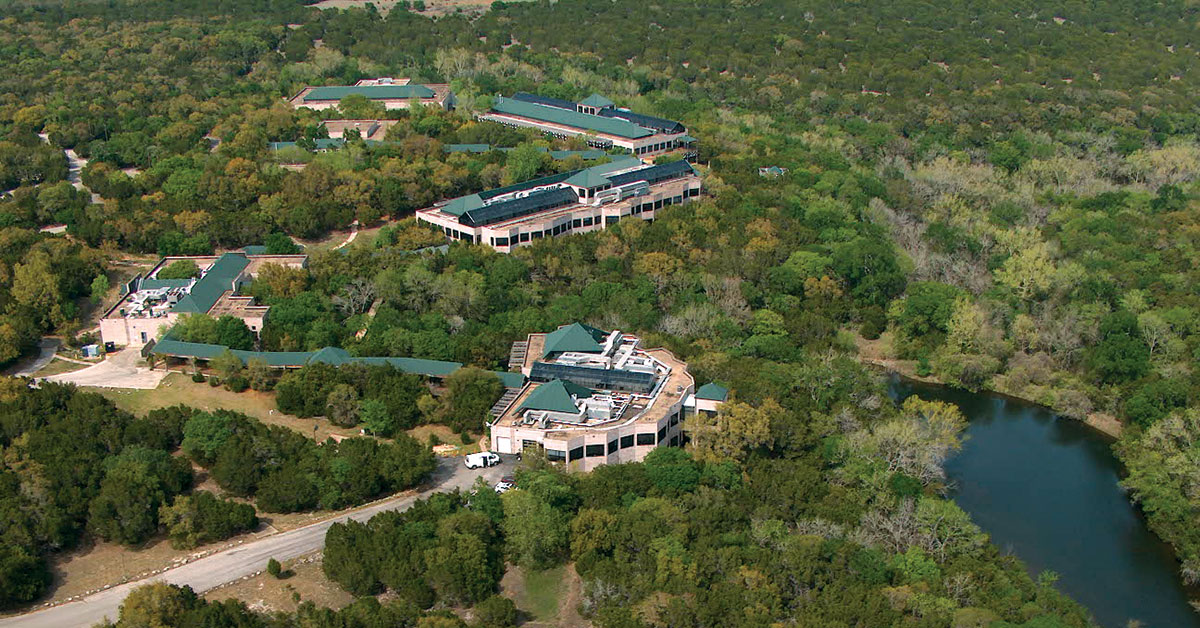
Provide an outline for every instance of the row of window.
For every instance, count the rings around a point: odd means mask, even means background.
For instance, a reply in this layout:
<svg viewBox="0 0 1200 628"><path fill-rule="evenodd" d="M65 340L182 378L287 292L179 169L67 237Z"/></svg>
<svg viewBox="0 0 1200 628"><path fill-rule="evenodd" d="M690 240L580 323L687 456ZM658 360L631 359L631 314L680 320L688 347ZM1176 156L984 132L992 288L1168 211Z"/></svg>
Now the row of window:
<svg viewBox="0 0 1200 628"><path fill-rule="evenodd" d="M441 227L441 229L446 235L452 239L465 240L472 243L479 243L475 235L470 233L462 232L449 227Z"/></svg>
<svg viewBox="0 0 1200 628"><path fill-rule="evenodd" d="M670 141L657 143L647 146L637 148L634 150L635 154L639 155L651 153L665 150L674 146L677 143L674 140Z"/></svg>
<svg viewBox="0 0 1200 628"><path fill-rule="evenodd" d="M568 453L561 450L545 449L547 461L573 461L588 457L602 457L614 453L619 449L624 449L636 446L651 446L665 440L666 429L665 427L657 433L639 433L635 435L627 435L611 441L607 444L607 449L604 444L594 444L572 448ZM672 441L672 445L678 444L678 435Z"/></svg>
<svg viewBox="0 0 1200 628"><path fill-rule="evenodd" d="M516 236L506 237L495 237L490 239L493 246L506 246L515 245L546 237L553 237L583 227L589 227L599 224L599 218L587 217L563 223L547 230L534 232L522 233ZM671 198L666 198L633 206L631 210L631 215L639 215L645 212L653 211L674 204L681 204L685 198L696 197L700 195L700 189L685 189L682 195ZM606 216L603 223L606 227L619 223L620 216ZM448 235L455 231L449 228L443 228ZM471 239L470 234L463 234L465 239Z"/></svg>

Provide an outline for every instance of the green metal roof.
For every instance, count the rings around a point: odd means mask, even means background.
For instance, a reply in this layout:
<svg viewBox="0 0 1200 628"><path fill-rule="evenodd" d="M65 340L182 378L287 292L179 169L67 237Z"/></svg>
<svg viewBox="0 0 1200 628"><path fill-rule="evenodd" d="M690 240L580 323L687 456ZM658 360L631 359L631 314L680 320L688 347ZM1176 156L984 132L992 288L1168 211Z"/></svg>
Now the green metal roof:
<svg viewBox="0 0 1200 628"><path fill-rule="evenodd" d="M435 96L434 91L425 85L415 84L407 85L350 86L316 87L304 96L304 101L339 101L347 95L360 94L370 99L390 99L431 98Z"/></svg>
<svg viewBox="0 0 1200 628"><path fill-rule="evenodd" d="M242 273L249 263L244 253L225 253L216 261L192 287L188 295L184 296L170 311L177 313L207 313L225 291L233 289L233 283Z"/></svg>
<svg viewBox="0 0 1200 628"><path fill-rule="evenodd" d="M718 401L726 401L729 393L728 389L718 384L710 382L702 386L696 391L695 396L699 399Z"/></svg>
<svg viewBox="0 0 1200 628"><path fill-rule="evenodd" d="M442 207L442 211L456 216L460 216L469 211L483 207L484 203L479 194L472 194L451 200L448 204Z"/></svg>
<svg viewBox="0 0 1200 628"><path fill-rule="evenodd" d="M548 334L545 339L543 350L543 357L552 353L565 352L580 352L593 353L602 351L600 343L609 335L602 330L578 323L573 323Z"/></svg>
<svg viewBox="0 0 1200 628"><path fill-rule="evenodd" d="M458 152L481 153L489 152L493 148L487 144L448 144L443 147L443 151L453 153Z"/></svg>
<svg viewBox="0 0 1200 628"><path fill-rule="evenodd" d="M585 106L600 108L605 108L614 106L613 102L600 94L594 93L578 103Z"/></svg>
<svg viewBox="0 0 1200 628"><path fill-rule="evenodd" d="M519 388L524 385L526 379L524 375L518 372L498 371L490 371L499 378L503 386L507 388Z"/></svg>
<svg viewBox="0 0 1200 628"><path fill-rule="evenodd" d="M308 363L321 362L337 366L350 361L351 357L349 353L345 349L334 347L326 347L309 354Z"/></svg>
<svg viewBox="0 0 1200 628"><path fill-rule="evenodd" d="M675 139L677 142L683 144L689 143L697 141L697 138L686 134Z"/></svg>
<svg viewBox="0 0 1200 628"><path fill-rule="evenodd" d="M190 278L184 279L167 279L145 278L139 284L139 290L149 290L165 288L183 288L188 286L194 280Z"/></svg>
<svg viewBox="0 0 1200 628"><path fill-rule="evenodd" d="M584 188L598 188L612 183L602 175L590 169L585 169L567 179L564 183Z"/></svg>
<svg viewBox="0 0 1200 628"><path fill-rule="evenodd" d="M575 414L580 411L572 398L572 394L577 398L584 398L592 396L592 391L584 387L561 380L554 380L538 386L531 391L519 408L519 411L530 410L540 410Z"/></svg>
<svg viewBox="0 0 1200 628"><path fill-rule="evenodd" d="M492 109L497 113L513 115L541 121L629 139L636 139L654 135L654 131L621 119L604 117L530 103L506 98L497 97Z"/></svg>
<svg viewBox="0 0 1200 628"><path fill-rule="evenodd" d="M242 248L242 252L243 252L247 255L263 255L267 254L267 247L264 245L249 245Z"/></svg>

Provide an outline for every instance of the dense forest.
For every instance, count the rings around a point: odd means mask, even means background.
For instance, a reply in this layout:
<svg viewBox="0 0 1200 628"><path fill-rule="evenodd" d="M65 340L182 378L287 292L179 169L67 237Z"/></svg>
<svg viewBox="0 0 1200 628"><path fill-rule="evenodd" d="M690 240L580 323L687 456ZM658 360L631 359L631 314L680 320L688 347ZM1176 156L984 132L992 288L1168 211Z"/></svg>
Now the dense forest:
<svg viewBox="0 0 1200 628"><path fill-rule="evenodd" d="M117 252L198 253L256 243L277 232L308 239L351 224L399 219L372 243L313 255L308 269L264 273L250 290L273 308L260 344L276 351L342 346L353 354L426 357L502 369L510 341L577 320L638 333L684 358L699 381L726 382L737 400L714 423L739 441L714 449L697 436L688 460L661 461L692 481L660 486L649 463L573 479L540 472L513 510L552 520L559 544L538 562L573 560L589 588L596 625L718 625L806 617L811 625L948 624L967 608L1017 625L1082 625L1081 612L963 527L962 547L938 555L921 531L922 516L957 508L941 499L940 464L955 440L890 405L855 356L912 362L917 373L970 389L994 389L1040 402L1072 418L1115 416L1124 429L1115 449L1129 470L1125 483L1157 532L1176 547L1188 582L1200 581L1199 421L1196 182L1200 172L1193 36L1198 9L1189 2L980 2L958 5L703 0L497 3L483 16L430 18L405 10L317 11L286 1L54 3L4 2L0 47L10 71L0 78L0 182L13 191L0 200L0 226L11 245L0 256L0 362L43 333L70 328L77 300ZM411 254L437 239L406 217L435 200L574 166L531 149L549 141L473 121L472 113L516 89L575 99L596 91L638 111L682 120L699 141L706 196L647 222L623 222L608 231L556 239L506 255L455 243L446 253ZM460 110L398 112L387 144L308 154L321 117L380 115L368 103L347 99L336 112L296 112L281 102L304 86L391 75L453 84ZM427 568L449 546L492 560L514 547L504 514L483 520L450 501L341 535L411 541L406 569ZM336 382L316 371L279 382L281 403L299 414L321 413L338 384L343 397L382 398L363 377ZM494 582L464 583L406 582L410 604L478 602L494 592ZM399 379L389 403L396 430L430 418L452 423L459 410L436 407ZM395 564L363 565L369 574L329 574L353 592L396 590ZM65 164L48 146L88 158L81 181L100 203L65 183ZM529 147L505 153L446 153L449 142ZM913 534L889 546L871 533L894 522ZM636 562L627 537L640 525L653 531ZM633 488L610 497L599 487L619 476ZM67 224L69 239L36 233L52 222ZM291 155L270 151L270 141L300 141ZM309 503L342 503L306 486ZM758 167L787 167L783 177L761 179ZM360 306L367 294L381 302L373 318ZM733 461L710 458L731 447L743 453Z"/></svg>
<svg viewBox="0 0 1200 628"><path fill-rule="evenodd" d="M5 377L0 395L0 441L5 457L0 474L0 527L6 540L0 554L0 608L36 600L52 580L46 558L92 538L137 548L163 532L176 548L188 548L223 539L259 526L255 511L280 512L343 508L416 485L433 470L433 454L403 433L387 445L364 437L319 445L306 436L229 412L205 413L181 406L152 411L140 419L120 410L98 394L79 392L73 387L47 383L32 389L23 381ZM193 491L194 464L204 468L227 496L219 498L207 491ZM228 498L254 498L253 504Z"/></svg>

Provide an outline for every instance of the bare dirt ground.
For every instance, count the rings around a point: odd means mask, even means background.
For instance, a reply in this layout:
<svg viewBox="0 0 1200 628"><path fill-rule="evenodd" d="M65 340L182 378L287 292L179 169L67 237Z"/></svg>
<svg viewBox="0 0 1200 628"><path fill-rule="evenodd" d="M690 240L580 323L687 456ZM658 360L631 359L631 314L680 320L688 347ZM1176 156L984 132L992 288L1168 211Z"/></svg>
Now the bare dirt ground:
<svg viewBox="0 0 1200 628"><path fill-rule="evenodd" d="M325 577L322 571L321 554L316 554L293 561L285 561L283 565L285 572L293 572L289 577L278 579L266 573L209 591L203 596L210 601L233 599L241 600L256 610L293 612L303 601L310 601L319 607L339 609L353 601L353 596Z"/></svg>

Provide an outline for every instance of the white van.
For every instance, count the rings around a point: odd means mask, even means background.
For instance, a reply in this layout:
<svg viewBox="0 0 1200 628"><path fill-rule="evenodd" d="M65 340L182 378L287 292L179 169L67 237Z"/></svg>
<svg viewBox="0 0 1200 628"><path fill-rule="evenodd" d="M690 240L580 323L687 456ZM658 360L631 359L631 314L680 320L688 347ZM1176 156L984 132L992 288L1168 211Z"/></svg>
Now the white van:
<svg viewBox="0 0 1200 628"><path fill-rule="evenodd" d="M500 464L501 460L498 454L486 451L465 456L464 463L468 469L474 469L494 466Z"/></svg>

